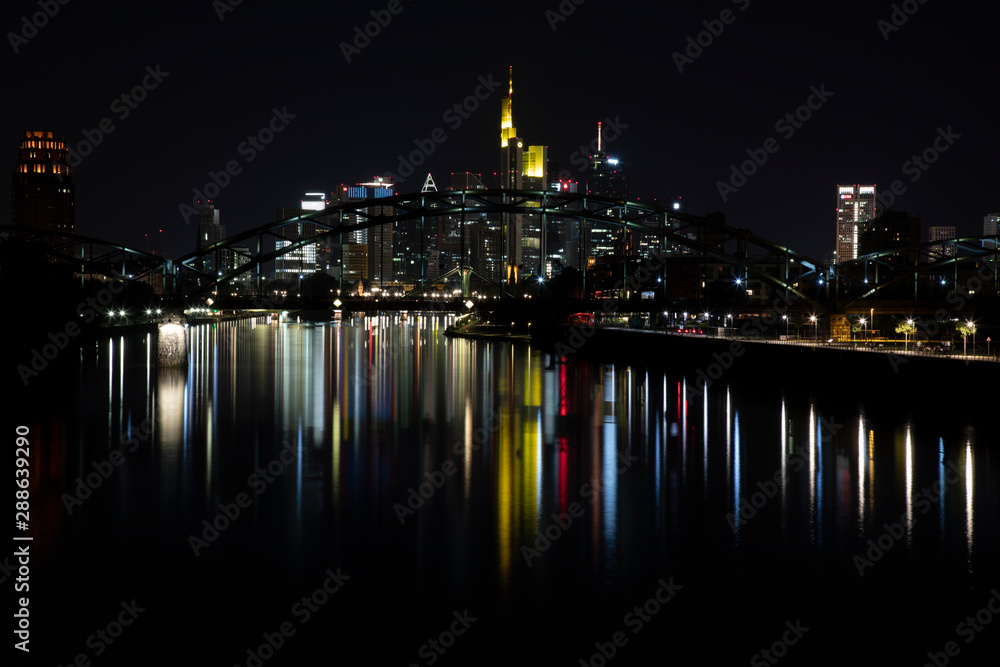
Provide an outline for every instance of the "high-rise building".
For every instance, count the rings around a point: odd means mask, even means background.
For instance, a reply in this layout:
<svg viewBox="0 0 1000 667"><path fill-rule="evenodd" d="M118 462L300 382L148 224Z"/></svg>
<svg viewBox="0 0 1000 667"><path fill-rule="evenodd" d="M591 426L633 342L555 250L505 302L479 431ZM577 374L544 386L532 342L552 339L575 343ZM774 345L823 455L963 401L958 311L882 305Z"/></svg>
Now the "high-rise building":
<svg viewBox="0 0 1000 667"><path fill-rule="evenodd" d="M501 147L500 188L519 190L523 187L524 148L522 139L518 137L513 121L512 106L512 66L510 74L508 97L501 101ZM522 215L517 213L506 213L502 222L504 231L503 252L506 258L505 279L508 283L517 282L519 269L522 262Z"/></svg>
<svg viewBox="0 0 1000 667"><path fill-rule="evenodd" d="M299 247L286 253L275 260L275 278L279 280L297 280L299 277L327 269L319 259L321 253L317 243L310 243ZM318 233L316 223L301 221L283 226L280 231L282 238L275 241L275 249L279 250L290 245L295 241L315 237ZM282 221L297 217L312 211L322 211L330 205L323 193L307 193L299 208L284 208L277 211L277 221Z"/></svg>
<svg viewBox="0 0 1000 667"><path fill-rule="evenodd" d="M861 255L899 248L916 246L920 243L921 231L921 222L919 216L910 216L904 211L886 211L875 219L864 221L859 225L857 255ZM916 262L918 252L915 248L888 256L897 261L905 261L909 266Z"/></svg>
<svg viewBox="0 0 1000 667"><path fill-rule="evenodd" d="M472 267L473 271L491 280L499 282L503 273L500 249L500 217L468 212L464 215L452 214L436 218L436 224L428 231L434 235L432 248L437 251L428 266L428 279L432 280L460 266ZM469 172L453 172L451 176L450 190L481 190L486 188L479 175Z"/></svg>
<svg viewBox="0 0 1000 667"><path fill-rule="evenodd" d="M233 270L238 269L246 264L250 263L251 259L249 246L237 246L232 248L232 266ZM253 284L254 276L253 270L251 269L237 275L234 281L237 285L241 285L247 287Z"/></svg>
<svg viewBox="0 0 1000 667"><path fill-rule="evenodd" d="M542 238L541 215L521 214L522 230L521 243L523 272L541 275L545 274L541 260L541 254L546 251L546 240ZM548 181L548 146L532 145L522 155L522 185L525 190L543 191L547 189ZM541 206L536 201L525 201L526 206Z"/></svg>
<svg viewBox="0 0 1000 667"><path fill-rule="evenodd" d="M26 131L22 138L16 163L12 175L12 222L14 226L46 230L54 233L71 234L75 233L75 193L71 175L67 162L68 152L64 139L54 137L51 131Z"/></svg>
<svg viewBox="0 0 1000 667"><path fill-rule="evenodd" d="M631 193L627 175L621 167L618 159L610 157L604 152L601 134L602 130L602 123L598 121L597 151L589 158L587 173L587 193L617 199L628 199ZM626 244L627 236L621 228L609 225L593 224L589 231L588 256L595 257L627 254Z"/></svg>
<svg viewBox="0 0 1000 667"><path fill-rule="evenodd" d="M345 235L344 244L366 245L367 261L366 275L362 279L371 280L374 286L384 288L394 282L393 241L393 223L389 222L355 231ZM381 177L375 177L373 181L349 186L341 184L336 194L336 202L341 203L381 199L395 195L392 182ZM364 222L374 216L384 215L389 216L393 215L393 207L380 205L373 202L372 206L366 208L353 219L344 218L342 222L347 225ZM357 251L352 253L355 263L360 255ZM345 263L349 249L345 246ZM345 273L345 280L350 280Z"/></svg>
<svg viewBox="0 0 1000 667"><path fill-rule="evenodd" d="M848 261L857 258L859 253L858 244L861 223L874 219L876 214L875 184L868 186L857 185L849 186L837 186L837 206L836 257L837 263Z"/></svg>
<svg viewBox="0 0 1000 667"><path fill-rule="evenodd" d="M226 238L225 229L220 223L220 210L215 207L214 202L207 200L203 204L197 215L197 228L196 249L201 250ZM214 253L203 256L197 263L199 270L211 276L221 276L231 270L230 254L228 250L219 250Z"/></svg>
<svg viewBox="0 0 1000 667"><path fill-rule="evenodd" d="M983 233L984 236L993 236L993 239L985 239L981 242L984 248L995 249L998 245L997 237L998 235L998 222L1000 222L1000 213L994 213L984 216Z"/></svg>
<svg viewBox="0 0 1000 667"><path fill-rule="evenodd" d="M602 136L602 122L598 121L597 149L595 153L589 157L589 162L587 172L587 193L596 195L619 199L627 199L631 195L628 177L617 158L610 157L603 149Z"/></svg>
<svg viewBox="0 0 1000 667"><path fill-rule="evenodd" d="M526 190L543 190L547 189L548 153L548 146L532 145L522 155L522 163L523 185Z"/></svg>
<svg viewBox="0 0 1000 667"><path fill-rule="evenodd" d="M929 257L931 261L935 261L946 258L956 256L956 247L952 244L936 244L929 247ZM956 228L953 226L931 226L929 229L929 241L939 241L953 239L956 237Z"/></svg>

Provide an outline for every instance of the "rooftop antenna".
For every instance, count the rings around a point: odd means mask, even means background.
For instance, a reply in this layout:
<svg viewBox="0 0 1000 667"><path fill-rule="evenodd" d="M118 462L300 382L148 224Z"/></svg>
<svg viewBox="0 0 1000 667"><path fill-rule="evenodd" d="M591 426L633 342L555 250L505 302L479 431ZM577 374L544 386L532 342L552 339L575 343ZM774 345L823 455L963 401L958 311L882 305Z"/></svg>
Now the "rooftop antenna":
<svg viewBox="0 0 1000 667"><path fill-rule="evenodd" d="M431 174L429 172L423 184L421 192L436 192L438 191L434 180Z"/></svg>

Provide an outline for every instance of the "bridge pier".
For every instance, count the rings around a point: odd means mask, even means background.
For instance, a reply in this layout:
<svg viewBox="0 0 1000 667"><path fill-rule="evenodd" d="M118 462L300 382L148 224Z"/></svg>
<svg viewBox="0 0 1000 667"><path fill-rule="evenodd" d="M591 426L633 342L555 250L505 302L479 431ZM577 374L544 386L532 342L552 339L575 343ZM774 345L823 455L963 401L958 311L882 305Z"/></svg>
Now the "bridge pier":
<svg viewBox="0 0 1000 667"><path fill-rule="evenodd" d="M172 310L165 313L158 324L157 333L157 367L182 367L188 365L186 319L181 310Z"/></svg>

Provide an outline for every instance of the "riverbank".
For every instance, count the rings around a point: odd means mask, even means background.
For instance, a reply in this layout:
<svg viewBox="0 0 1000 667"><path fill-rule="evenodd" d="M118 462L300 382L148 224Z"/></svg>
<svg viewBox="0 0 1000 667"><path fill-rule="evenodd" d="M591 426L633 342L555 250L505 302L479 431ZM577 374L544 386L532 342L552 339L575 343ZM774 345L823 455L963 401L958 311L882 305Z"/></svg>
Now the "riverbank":
<svg viewBox="0 0 1000 667"><path fill-rule="evenodd" d="M732 381L772 387L807 387L819 384L842 391L847 395L874 400L884 399L888 393L905 392L911 402L934 405L946 402L951 405L985 408L993 401L990 389L996 381L1000 367L995 361L926 354L907 354L886 350L830 346L821 341L814 344L783 344L745 339L670 334L655 331L597 328L586 338L581 328L559 327L538 327L533 332L532 345L554 355L602 362L632 364L681 372L698 389Z"/></svg>

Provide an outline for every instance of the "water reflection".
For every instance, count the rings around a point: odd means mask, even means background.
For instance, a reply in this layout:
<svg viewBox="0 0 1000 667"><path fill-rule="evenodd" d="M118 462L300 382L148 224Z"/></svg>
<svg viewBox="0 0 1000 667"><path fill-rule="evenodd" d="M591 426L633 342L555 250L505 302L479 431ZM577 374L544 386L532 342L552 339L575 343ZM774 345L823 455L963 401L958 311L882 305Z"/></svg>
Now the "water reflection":
<svg viewBox="0 0 1000 667"><path fill-rule="evenodd" d="M680 374L629 367L553 360L523 344L448 339L442 335L451 316L414 314L406 321L382 313L336 324L287 323L262 319L190 326L187 369L151 368L153 338L111 338L81 354L79 390L107 402L108 414L67 426L101 436L80 439L81 455L66 457L57 486L70 486L120 435L149 416L156 424L149 465L127 465L108 484L122 503L95 510L120 523L128 508L153 499L163 536L135 548L153 551L165 541L180 544L219 506L247 489L247 477L290 445L296 460L254 504L247 519L219 540L268 553L294 577L306 562L399 563L400 579L419 590L447 591L456 599L474 593L525 605L569 588L601 590L631 586L674 565L708 576L738 578L770 561L816 555L815 580L852 569L851 559L890 522L904 520L907 548L900 558L937 559L942 569L958 558L968 574L996 547L996 534L973 526L997 524L995 492L980 492L998 479L996 458L982 457L975 466L976 432L962 417L889 416L869 406L802 392L766 394L757 387L716 382L700 388ZM934 485L943 491L924 509L921 493ZM920 521L935 504L937 521ZM539 551L528 563L525 546Z"/></svg>

